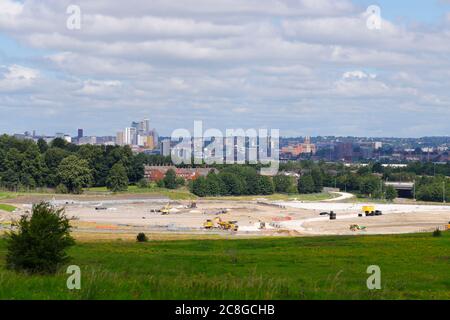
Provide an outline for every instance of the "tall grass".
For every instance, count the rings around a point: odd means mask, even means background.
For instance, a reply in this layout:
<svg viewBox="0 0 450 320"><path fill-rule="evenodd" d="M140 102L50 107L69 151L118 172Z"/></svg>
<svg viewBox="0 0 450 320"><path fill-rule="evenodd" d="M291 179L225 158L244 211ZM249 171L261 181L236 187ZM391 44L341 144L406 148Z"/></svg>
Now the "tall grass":
<svg viewBox="0 0 450 320"><path fill-rule="evenodd" d="M443 232L441 237L436 238L428 234L385 236L292 238L256 239L252 240L154 241L142 243L119 241L96 243L80 243L69 251L73 259L70 263L80 266L82 273L82 290L70 292L66 287L67 276L63 267L56 276L32 276L9 271L4 269L4 260L6 252L5 242L0 239L0 299L228 299L450 299L450 275L449 271L450 232ZM376 264L382 269L382 289L371 291L366 288L367 266Z"/></svg>

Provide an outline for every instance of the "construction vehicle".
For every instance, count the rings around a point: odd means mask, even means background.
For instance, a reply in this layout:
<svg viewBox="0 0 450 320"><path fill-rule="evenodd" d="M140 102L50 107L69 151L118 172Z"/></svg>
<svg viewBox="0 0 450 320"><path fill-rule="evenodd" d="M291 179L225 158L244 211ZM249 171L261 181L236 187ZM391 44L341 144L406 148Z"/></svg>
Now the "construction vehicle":
<svg viewBox="0 0 450 320"><path fill-rule="evenodd" d="M350 225L350 230L353 231L365 231L366 229L366 227L364 226L360 226L357 224L354 224Z"/></svg>
<svg viewBox="0 0 450 320"><path fill-rule="evenodd" d="M164 207L159 210L159 213L160 211L162 215L167 215L171 212L169 211L173 208L169 205L171 204L169 202L168 204L164 206Z"/></svg>
<svg viewBox="0 0 450 320"><path fill-rule="evenodd" d="M197 207L197 205L195 201L192 201L188 206L189 209L196 209Z"/></svg>
<svg viewBox="0 0 450 320"><path fill-rule="evenodd" d="M362 210L365 214L365 216L378 216L382 215L382 212L379 210L375 210L375 207L373 206L364 206L363 205Z"/></svg>
<svg viewBox="0 0 450 320"><path fill-rule="evenodd" d="M218 216L215 220L219 229L225 230L238 231L238 228L237 221L225 221L223 220L219 217Z"/></svg>
<svg viewBox="0 0 450 320"><path fill-rule="evenodd" d="M329 215L330 216L330 220L336 220L337 217L336 212L335 214L332 210Z"/></svg>
<svg viewBox="0 0 450 320"><path fill-rule="evenodd" d="M204 228L207 229L213 229L214 227L214 222L210 219L209 219L205 221L203 225Z"/></svg>

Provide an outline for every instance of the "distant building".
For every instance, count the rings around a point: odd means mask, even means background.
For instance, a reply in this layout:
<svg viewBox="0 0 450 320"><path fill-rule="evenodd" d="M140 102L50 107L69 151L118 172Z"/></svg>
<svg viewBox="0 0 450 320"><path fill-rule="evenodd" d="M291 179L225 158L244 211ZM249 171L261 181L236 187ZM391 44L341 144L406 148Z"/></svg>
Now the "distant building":
<svg viewBox="0 0 450 320"><path fill-rule="evenodd" d="M342 160L350 162L353 160L353 143L349 142L340 142L335 145L335 156L336 160Z"/></svg>
<svg viewBox="0 0 450 320"><path fill-rule="evenodd" d="M306 137L304 141L304 143L302 143L295 145L290 145L281 149L281 153L290 154L291 154L296 157L302 154L315 154L317 150L316 145L312 144L310 140L310 137Z"/></svg>
<svg viewBox="0 0 450 320"><path fill-rule="evenodd" d="M83 138L84 134L84 130L82 129L78 129L77 139L78 137L78 139Z"/></svg>
<svg viewBox="0 0 450 320"><path fill-rule="evenodd" d="M97 144L97 137L93 136L88 136L86 137L82 137L78 138L78 144L80 145L84 145L88 144L93 145Z"/></svg>
<svg viewBox="0 0 450 320"><path fill-rule="evenodd" d="M117 132L116 139L116 144L120 146L123 146L125 142L124 136L124 132L120 131L121 132Z"/></svg>
<svg viewBox="0 0 450 320"><path fill-rule="evenodd" d="M133 121L130 126L123 131L118 133L116 140L116 144L121 145L127 145L131 146L133 151L134 150L137 152L142 152L146 150L151 150L155 149L158 145L158 141L159 139L158 134L155 129L150 129L150 119L145 119L141 121Z"/></svg>
<svg viewBox="0 0 450 320"><path fill-rule="evenodd" d="M166 156L170 156L171 154L171 141L168 139L161 141L160 145L161 155Z"/></svg>
<svg viewBox="0 0 450 320"><path fill-rule="evenodd" d="M145 171L145 178L150 181L155 182L163 179L166 173L169 169L173 169L175 172L177 177L181 177L186 180L191 181L189 180L194 180L202 176L205 177L212 170L216 172L218 171L216 169L206 168L177 168L174 166L145 166L144 173Z"/></svg>
<svg viewBox="0 0 450 320"><path fill-rule="evenodd" d="M137 145L137 141L136 128L132 127L128 127L130 128L125 128L124 135L124 144L127 145Z"/></svg>

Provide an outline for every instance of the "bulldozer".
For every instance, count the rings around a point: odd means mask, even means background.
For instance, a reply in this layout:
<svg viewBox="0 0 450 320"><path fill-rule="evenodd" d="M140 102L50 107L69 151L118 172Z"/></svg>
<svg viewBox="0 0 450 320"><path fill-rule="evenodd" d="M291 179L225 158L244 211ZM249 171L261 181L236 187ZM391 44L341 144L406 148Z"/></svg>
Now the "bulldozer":
<svg viewBox="0 0 450 320"><path fill-rule="evenodd" d="M210 230L208 229L213 229L214 227L214 222L210 219L209 219L205 221L203 225L204 228Z"/></svg>

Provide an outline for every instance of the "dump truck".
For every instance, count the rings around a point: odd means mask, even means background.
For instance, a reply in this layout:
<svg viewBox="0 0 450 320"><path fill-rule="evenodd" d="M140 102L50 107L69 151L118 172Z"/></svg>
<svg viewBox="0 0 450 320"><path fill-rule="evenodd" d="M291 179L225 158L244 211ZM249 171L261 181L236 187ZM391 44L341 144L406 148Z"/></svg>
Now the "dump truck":
<svg viewBox="0 0 450 320"><path fill-rule="evenodd" d="M378 210L377 209L376 211L374 206L364 206L363 205L362 210L365 214L365 216L378 216L382 215L382 211Z"/></svg>

